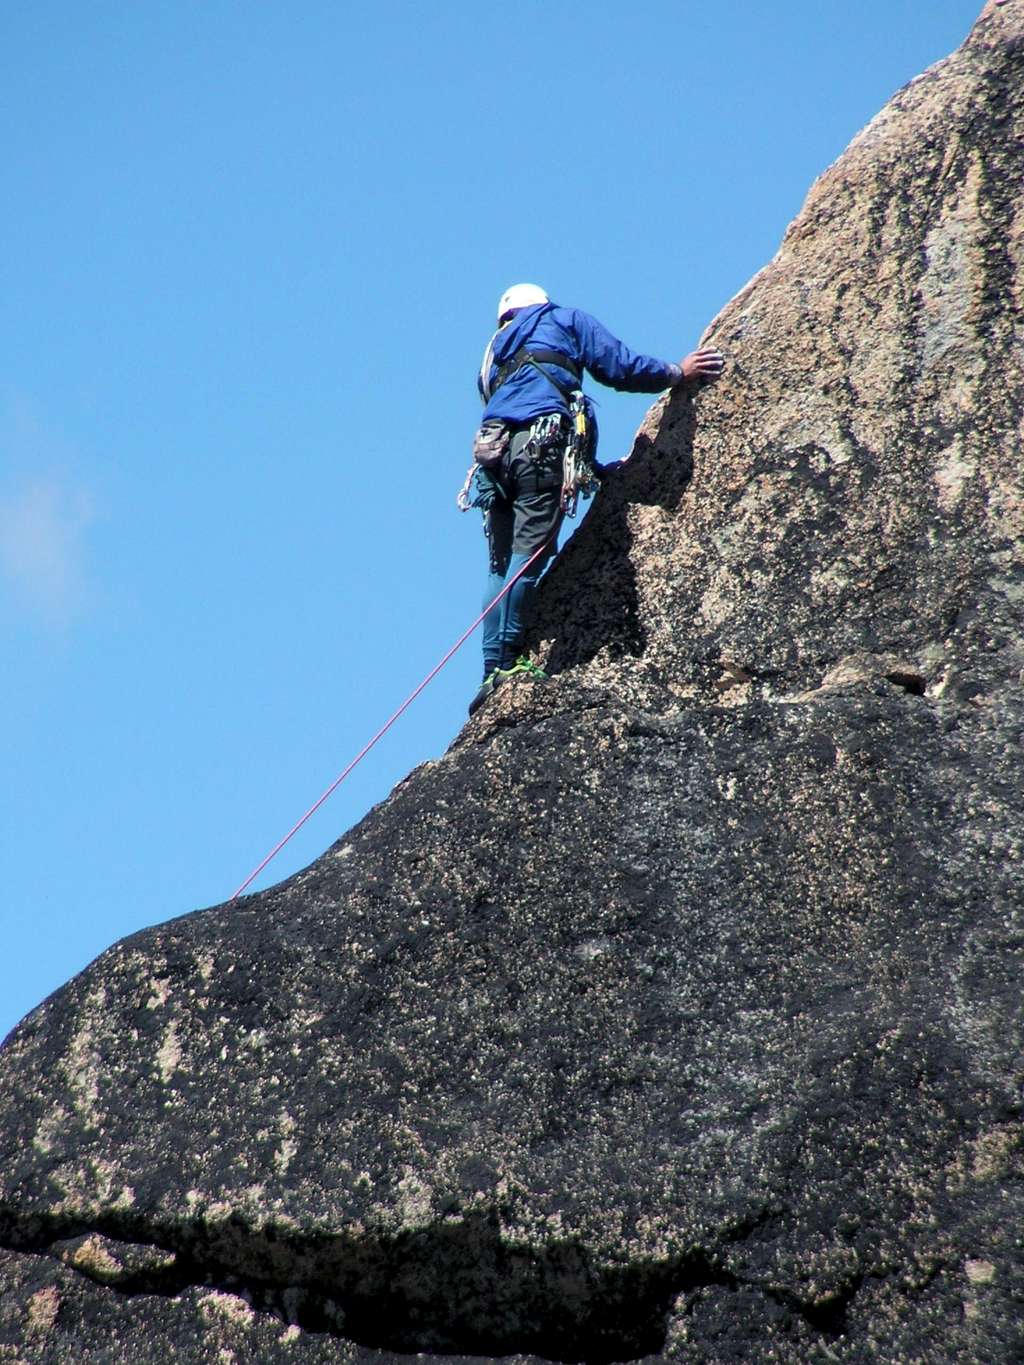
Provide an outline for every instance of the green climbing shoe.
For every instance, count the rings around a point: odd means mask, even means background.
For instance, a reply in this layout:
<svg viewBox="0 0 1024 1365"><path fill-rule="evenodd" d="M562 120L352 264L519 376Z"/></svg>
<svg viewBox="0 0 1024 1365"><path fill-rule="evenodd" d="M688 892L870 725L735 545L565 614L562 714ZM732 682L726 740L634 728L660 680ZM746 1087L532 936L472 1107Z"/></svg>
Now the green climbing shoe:
<svg viewBox="0 0 1024 1365"><path fill-rule="evenodd" d="M548 676L540 667L525 656L519 656L513 664L507 667L497 670L502 679L517 675L526 676L535 681L548 681Z"/></svg>

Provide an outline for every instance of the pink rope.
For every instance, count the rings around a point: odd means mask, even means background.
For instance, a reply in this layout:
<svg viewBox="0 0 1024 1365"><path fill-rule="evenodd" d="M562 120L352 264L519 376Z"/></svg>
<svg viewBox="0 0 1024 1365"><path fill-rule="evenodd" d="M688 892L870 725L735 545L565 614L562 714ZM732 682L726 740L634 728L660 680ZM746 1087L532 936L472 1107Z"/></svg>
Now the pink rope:
<svg viewBox="0 0 1024 1365"><path fill-rule="evenodd" d="M315 802L280 840L241 884L229 899L229 903L235 901L267 866L320 807L324 804L337 788L394 724L473 633L487 615L505 596L519 579L547 548L551 540L550 535L484 609L437 664Z"/></svg>

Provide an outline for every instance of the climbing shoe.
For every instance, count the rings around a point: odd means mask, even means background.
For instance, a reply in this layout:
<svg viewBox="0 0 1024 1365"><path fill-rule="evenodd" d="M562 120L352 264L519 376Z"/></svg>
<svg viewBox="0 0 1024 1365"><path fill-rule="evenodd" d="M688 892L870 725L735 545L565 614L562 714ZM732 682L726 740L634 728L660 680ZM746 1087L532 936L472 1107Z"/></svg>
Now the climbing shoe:
<svg viewBox="0 0 1024 1365"><path fill-rule="evenodd" d="M468 709L468 713L471 717L494 691L502 679L503 670L495 668L484 678L477 692L471 700Z"/></svg>
<svg viewBox="0 0 1024 1365"><path fill-rule="evenodd" d="M519 656L512 665L496 670L502 680L514 676L526 676L535 681L547 681L548 676L540 667L525 656Z"/></svg>

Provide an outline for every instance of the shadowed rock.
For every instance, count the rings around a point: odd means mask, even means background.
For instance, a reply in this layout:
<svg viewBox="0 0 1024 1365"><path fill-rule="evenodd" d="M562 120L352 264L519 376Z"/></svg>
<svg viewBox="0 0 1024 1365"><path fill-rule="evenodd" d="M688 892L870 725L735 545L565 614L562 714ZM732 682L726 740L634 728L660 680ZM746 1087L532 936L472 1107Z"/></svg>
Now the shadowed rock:
<svg viewBox="0 0 1024 1365"><path fill-rule="evenodd" d="M1024 852L1024 521L1021 263L1024 252L1024 0L988 5L964 48L901 91L816 185L774 259L708 329L731 363L717 389L661 401L541 592L537 639L556 676L548 687L506 683L439 761L422 766L314 865L271 890L125 939L25 1019L0 1052L0 1357L29 1362L390 1362L412 1356L601 1362L1013 1362L1023 1358Z"/></svg>

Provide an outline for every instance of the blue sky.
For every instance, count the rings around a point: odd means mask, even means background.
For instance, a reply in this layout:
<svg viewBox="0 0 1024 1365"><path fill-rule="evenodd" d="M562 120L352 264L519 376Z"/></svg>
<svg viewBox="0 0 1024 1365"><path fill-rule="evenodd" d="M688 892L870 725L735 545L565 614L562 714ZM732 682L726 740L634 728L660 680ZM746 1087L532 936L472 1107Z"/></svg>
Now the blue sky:
<svg viewBox="0 0 1024 1365"><path fill-rule="evenodd" d="M5 134L0 258L7 322L0 336L0 626L4 640L0 1033L114 940L154 922L225 899L440 657L477 611L484 546L477 519L454 510L477 413L473 379L502 289L523 279L597 315L633 348L676 360L721 306L770 257L813 180L898 87L961 43L982 0L750 3L462 3L176 0L125 3L9 0L0 16L0 108ZM314 858L416 764L441 753L460 727L480 670L475 638L256 884L275 882ZM599 392L603 458L624 454L650 400Z"/></svg>

